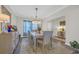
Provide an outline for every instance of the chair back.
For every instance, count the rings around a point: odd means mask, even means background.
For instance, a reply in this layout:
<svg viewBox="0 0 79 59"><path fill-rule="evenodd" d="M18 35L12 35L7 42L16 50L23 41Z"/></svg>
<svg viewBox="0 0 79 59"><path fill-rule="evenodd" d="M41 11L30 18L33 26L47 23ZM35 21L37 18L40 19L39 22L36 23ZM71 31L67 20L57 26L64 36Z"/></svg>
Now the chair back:
<svg viewBox="0 0 79 59"><path fill-rule="evenodd" d="M53 32L51 31L44 31L43 35L44 33L44 44L48 44L49 43L51 38L52 38Z"/></svg>

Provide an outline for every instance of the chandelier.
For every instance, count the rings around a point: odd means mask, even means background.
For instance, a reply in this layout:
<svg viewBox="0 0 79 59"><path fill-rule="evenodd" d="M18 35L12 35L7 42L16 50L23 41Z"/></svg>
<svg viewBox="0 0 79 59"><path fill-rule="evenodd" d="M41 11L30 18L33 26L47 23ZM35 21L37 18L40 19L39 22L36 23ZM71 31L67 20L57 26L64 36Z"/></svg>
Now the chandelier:
<svg viewBox="0 0 79 59"><path fill-rule="evenodd" d="M38 8L35 8L36 13L35 17L33 21L33 23L38 24L42 23L40 21L40 19L39 21L37 14L38 16L37 12L38 14Z"/></svg>

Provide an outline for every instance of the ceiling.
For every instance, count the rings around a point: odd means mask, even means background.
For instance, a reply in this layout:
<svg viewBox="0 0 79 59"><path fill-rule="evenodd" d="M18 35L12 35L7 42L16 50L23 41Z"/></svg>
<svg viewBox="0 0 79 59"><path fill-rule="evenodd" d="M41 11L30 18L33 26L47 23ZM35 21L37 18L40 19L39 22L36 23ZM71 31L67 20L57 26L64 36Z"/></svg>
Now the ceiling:
<svg viewBox="0 0 79 59"><path fill-rule="evenodd" d="M13 10L11 11L16 15L27 18L28 17L33 17L34 18L36 14L35 15L35 11L36 13L35 8L38 8L38 13L37 11L38 18L44 19L43 18L48 16L54 13L58 10L63 7L66 7L63 5L9 5L7 6L11 9L9 10Z"/></svg>

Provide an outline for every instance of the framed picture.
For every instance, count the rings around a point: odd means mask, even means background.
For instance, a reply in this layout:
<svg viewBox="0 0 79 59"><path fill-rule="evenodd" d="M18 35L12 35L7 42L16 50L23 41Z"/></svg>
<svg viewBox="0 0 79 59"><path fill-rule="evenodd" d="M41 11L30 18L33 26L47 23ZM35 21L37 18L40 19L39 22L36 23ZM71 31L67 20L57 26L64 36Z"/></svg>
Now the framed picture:
<svg viewBox="0 0 79 59"><path fill-rule="evenodd" d="M60 21L60 26L65 26L65 21Z"/></svg>

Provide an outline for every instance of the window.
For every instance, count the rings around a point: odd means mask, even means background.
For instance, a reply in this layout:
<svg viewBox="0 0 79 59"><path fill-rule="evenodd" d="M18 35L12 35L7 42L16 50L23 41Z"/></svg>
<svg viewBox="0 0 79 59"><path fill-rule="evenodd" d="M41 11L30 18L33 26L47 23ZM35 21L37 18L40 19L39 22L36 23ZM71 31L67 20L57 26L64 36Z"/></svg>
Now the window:
<svg viewBox="0 0 79 59"><path fill-rule="evenodd" d="M23 33L28 33L30 31L31 33L32 27L32 22L28 20L24 20L23 25Z"/></svg>
<svg viewBox="0 0 79 59"><path fill-rule="evenodd" d="M32 30L37 30L38 28L38 24L36 24L32 23Z"/></svg>
<svg viewBox="0 0 79 59"><path fill-rule="evenodd" d="M26 35L27 33L32 31L33 30L38 30L39 24L41 24L35 21L36 22L34 22L27 19L26 18L23 22L23 34Z"/></svg>
<svg viewBox="0 0 79 59"><path fill-rule="evenodd" d="M42 27L40 25L40 21L32 21L32 30L38 30L38 27Z"/></svg>

